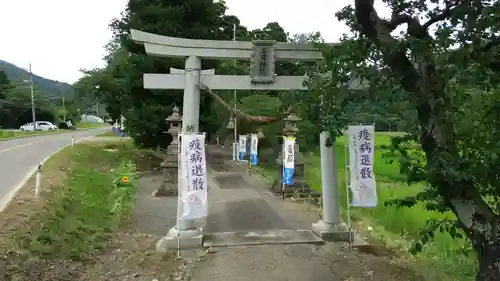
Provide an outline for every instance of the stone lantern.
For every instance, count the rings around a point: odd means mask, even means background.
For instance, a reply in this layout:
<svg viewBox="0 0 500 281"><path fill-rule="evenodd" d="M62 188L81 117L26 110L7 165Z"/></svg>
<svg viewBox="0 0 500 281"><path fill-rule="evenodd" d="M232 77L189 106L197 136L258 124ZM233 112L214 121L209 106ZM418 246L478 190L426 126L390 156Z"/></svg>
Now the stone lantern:
<svg viewBox="0 0 500 281"><path fill-rule="evenodd" d="M258 128L257 131L257 137L259 140L265 138L265 136L263 132L262 128Z"/></svg>
<svg viewBox="0 0 500 281"><path fill-rule="evenodd" d="M298 143L296 139L294 146L294 165L293 184L285 186L285 192L284 196L299 196L299 197L312 195L313 191L307 185L304 175L304 157L300 150ZM295 114L291 112L287 117L283 119L284 124L283 133L284 137L295 137L299 131L297 123L303 120ZM283 149L280 149L276 162L280 168L278 172L278 179L272 186L273 191L279 194L282 192L283 170Z"/></svg>
<svg viewBox="0 0 500 281"><path fill-rule="evenodd" d="M167 133L171 134L172 137L172 141L167 148L167 152L165 157L160 166L162 170L163 176L163 182L159 188L155 191L154 196L161 197L173 196L177 196L178 190L178 152L179 146L178 137L181 130L182 121L182 117L179 113L179 108L176 106L174 106L173 111L171 115L165 119L169 126Z"/></svg>

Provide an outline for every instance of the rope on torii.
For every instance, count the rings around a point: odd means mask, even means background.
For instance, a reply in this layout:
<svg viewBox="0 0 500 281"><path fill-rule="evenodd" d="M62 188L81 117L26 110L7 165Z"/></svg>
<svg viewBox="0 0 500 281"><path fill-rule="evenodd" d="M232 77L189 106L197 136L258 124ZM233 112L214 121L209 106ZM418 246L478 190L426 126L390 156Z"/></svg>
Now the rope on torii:
<svg viewBox="0 0 500 281"><path fill-rule="evenodd" d="M277 122L289 115L291 111L291 106L285 112L281 113L279 117L261 116L253 116L236 109L229 104L225 101L218 95L212 91L209 87L203 84L199 84L199 88L206 91L225 108L238 118L246 120L252 122L262 124L268 124L272 123Z"/></svg>

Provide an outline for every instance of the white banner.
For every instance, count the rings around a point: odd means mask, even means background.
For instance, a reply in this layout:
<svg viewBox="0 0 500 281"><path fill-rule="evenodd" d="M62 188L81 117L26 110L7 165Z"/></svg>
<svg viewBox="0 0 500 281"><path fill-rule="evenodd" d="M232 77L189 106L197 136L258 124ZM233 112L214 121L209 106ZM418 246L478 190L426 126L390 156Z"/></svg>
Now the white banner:
<svg viewBox="0 0 500 281"><path fill-rule="evenodd" d="M352 200L351 205L355 207L377 207L377 193L375 175L373 170L375 141L375 130L373 125L356 125L348 127L349 145L349 157L350 161L349 166L351 183L350 181L350 187L352 194Z"/></svg>
<svg viewBox="0 0 500 281"><path fill-rule="evenodd" d="M208 187L207 170L205 148L205 135L187 134L182 134L181 141L181 148L179 172L181 176L179 183L180 188L179 197L182 203L182 211L181 218L189 220L194 220L203 218L208 215Z"/></svg>
<svg viewBox="0 0 500 281"><path fill-rule="evenodd" d="M251 164L254 165L258 165L258 138L257 134L251 134L251 141L250 156Z"/></svg>
<svg viewBox="0 0 500 281"><path fill-rule="evenodd" d="M246 155L247 147L247 136L245 135L239 135L239 154L238 154L240 162L246 160L244 159Z"/></svg>
<svg viewBox="0 0 500 281"><path fill-rule="evenodd" d="M283 183L287 185L292 185L293 183L294 165L294 150L295 138L293 137L284 137L283 154Z"/></svg>

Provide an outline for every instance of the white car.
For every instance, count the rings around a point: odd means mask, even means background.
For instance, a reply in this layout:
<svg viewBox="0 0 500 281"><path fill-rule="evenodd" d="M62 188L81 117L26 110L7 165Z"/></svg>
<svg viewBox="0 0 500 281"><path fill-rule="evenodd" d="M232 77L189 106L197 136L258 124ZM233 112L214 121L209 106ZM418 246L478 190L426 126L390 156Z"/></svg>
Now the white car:
<svg viewBox="0 0 500 281"><path fill-rule="evenodd" d="M39 131L48 131L57 130L57 126L56 126L50 122L46 121L37 121L36 124L36 130ZM34 123L27 123L19 128L19 130L24 131L33 131L35 130L33 124Z"/></svg>

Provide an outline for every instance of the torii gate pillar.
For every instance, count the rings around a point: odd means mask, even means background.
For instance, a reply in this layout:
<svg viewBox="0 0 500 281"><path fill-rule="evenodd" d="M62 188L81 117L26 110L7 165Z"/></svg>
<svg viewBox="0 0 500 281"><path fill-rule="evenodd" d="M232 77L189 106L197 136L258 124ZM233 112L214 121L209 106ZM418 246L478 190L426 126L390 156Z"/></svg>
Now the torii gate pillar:
<svg viewBox="0 0 500 281"><path fill-rule="evenodd" d="M185 62L185 84L183 100L183 117L182 132L199 132L200 89L199 87L200 83L201 61L200 57L193 56L189 56Z"/></svg>

